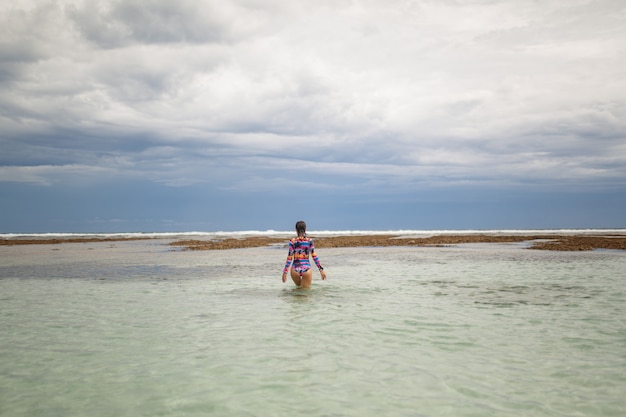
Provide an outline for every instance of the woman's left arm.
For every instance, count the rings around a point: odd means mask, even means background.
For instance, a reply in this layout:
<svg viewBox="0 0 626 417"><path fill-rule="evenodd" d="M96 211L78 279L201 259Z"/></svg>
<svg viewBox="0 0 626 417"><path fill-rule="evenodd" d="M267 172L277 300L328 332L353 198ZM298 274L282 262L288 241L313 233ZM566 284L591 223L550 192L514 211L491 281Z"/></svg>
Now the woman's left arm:
<svg viewBox="0 0 626 417"><path fill-rule="evenodd" d="M319 259L318 255L316 254L314 244L312 239L311 242L311 254L316 265L320 273L322 280L326 280L326 273L323 268Z"/></svg>

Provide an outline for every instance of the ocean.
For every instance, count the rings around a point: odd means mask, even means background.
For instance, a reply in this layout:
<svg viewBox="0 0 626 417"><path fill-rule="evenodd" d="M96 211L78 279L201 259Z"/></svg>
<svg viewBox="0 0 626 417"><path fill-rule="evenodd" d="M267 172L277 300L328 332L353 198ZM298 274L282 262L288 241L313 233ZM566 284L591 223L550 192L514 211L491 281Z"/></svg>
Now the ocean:
<svg viewBox="0 0 626 417"><path fill-rule="evenodd" d="M468 244L445 247L369 247L317 249L329 278L322 282L315 271L312 289L299 289L280 280L286 256L286 246L210 251L183 251L167 244L180 237L246 236L257 232L227 232L213 234L154 234L150 240L10 246L0 246L0 416L57 416L292 416L625 416L626 405L626 251L559 252L528 250L528 244ZM435 232L402 231L408 235ZM283 235L269 230L260 234Z"/></svg>

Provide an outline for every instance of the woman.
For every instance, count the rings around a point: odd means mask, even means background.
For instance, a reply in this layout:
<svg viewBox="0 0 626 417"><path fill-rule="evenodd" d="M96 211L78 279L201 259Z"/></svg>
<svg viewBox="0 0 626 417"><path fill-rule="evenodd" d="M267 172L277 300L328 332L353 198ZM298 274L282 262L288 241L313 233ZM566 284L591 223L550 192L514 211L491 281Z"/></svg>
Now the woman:
<svg viewBox="0 0 626 417"><path fill-rule="evenodd" d="M282 281L286 282L288 272L291 263L291 277L296 286L307 288L311 287L313 273L309 259L309 255L312 255L315 263L320 272L322 281L326 279L326 274L315 251L313 240L306 237L306 224L303 220L296 223L296 228L297 238L292 238L289 242L289 250L287 259L282 276Z"/></svg>

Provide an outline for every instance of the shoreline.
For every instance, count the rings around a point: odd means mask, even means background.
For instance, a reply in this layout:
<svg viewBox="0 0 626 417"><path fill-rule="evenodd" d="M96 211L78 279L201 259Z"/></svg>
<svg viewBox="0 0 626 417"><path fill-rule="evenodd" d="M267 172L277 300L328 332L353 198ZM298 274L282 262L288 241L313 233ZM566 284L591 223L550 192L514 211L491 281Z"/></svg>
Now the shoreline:
<svg viewBox="0 0 626 417"><path fill-rule="evenodd" d="M57 237L53 238L45 238L31 239L33 238L22 239L18 238L14 239L0 239L0 246L36 245L51 244L78 243L116 242L146 240L152 240L156 238L140 237L122 237L100 238L95 237L81 238L72 238Z"/></svg>
<svg viewBox="0 0 626 417"><path fill-rule="evenodd" d="M530 242L528 249L563 251L588 251L596 249L626 250L626 236L622 234L533 234L515 235L483 234L460 234L438 235L426 237L411 237L395 234L383 235L352 235L320 236L310 235L315 241L317 249L349 247L383 247L404 246L427 247L443 247L471 243L507 243ZM192 239L176 240L167 244L170 246L179 247L185 250L220 250L261 247L275 245L286 245L290 237L277 237L250 236L241 238L233 237L216 238L207 240ZM162 240L156 237L90 237L72 238L56 237L54 238L26 239L0 239L0 246L34 245L49 244L113 242L147 240Z"/></svg>

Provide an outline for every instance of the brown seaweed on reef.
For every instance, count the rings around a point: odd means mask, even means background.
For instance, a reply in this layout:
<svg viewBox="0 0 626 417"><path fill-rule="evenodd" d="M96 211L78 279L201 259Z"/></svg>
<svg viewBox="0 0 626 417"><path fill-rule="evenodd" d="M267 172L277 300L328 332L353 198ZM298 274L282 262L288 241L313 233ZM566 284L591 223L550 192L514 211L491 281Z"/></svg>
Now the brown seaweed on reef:
<svg viewBox="0 0 626 417"><path fill-rule="evenodd" d="M188 250L216 250L233 249L259 247L282 243L286 243L288 239L280 238L258 237L249 237L245 238L230 238L210 240L186 240L171 242L170 246L180 246Z"/></svg>
<svg viewBox="0 0 626 417"><path fill-rule="evenodd" d="M588 251L596 249L626 250L626 235L491 235L487 234L457 235L441 235L426 237L406 237L390 234L388 235L374 235L314 237L316 248L368 247L414 246L423 247L438 247L469 243L501 243L530 242L529 249L560 251ZM180 247L187 250L216 250L259 247L282 244L286 246L289 238L267 237L254 236L243 238L230 238L207 240L182 240L169 243L169 245ZM0 246L45 244L108 242L153 239L142 237L96 238L88 237L84 238L19 239L0 239Z"/></svg>
<svg viewBox="0 0 626 417"><path fill-rule="evenodd" d="M530 249L545 250L568 251L587 251L597 249L626 250L626 237L618 234L613 236L560 236L551 240L533 243Z"/></svg>
<svg viewBox="0 0 626 417"><path fill-rule="evenodd" d="M468 243L500 243L531 242L530 249L568 251L586 251L596 249L607 249L626 250L626 236L621 235L609 236L573 236L551 235L485 235L443 235L420 238L416 237L403 237L394 235L339 236L314 238L316 248L369 247L410 246L435 247L446 246ZM246 238L229 238L218 240L187 240L172 242L171 246L180 246L189 250L213 250L258 247L287 243L288 239L284 238L254 237Z"/></svg>

